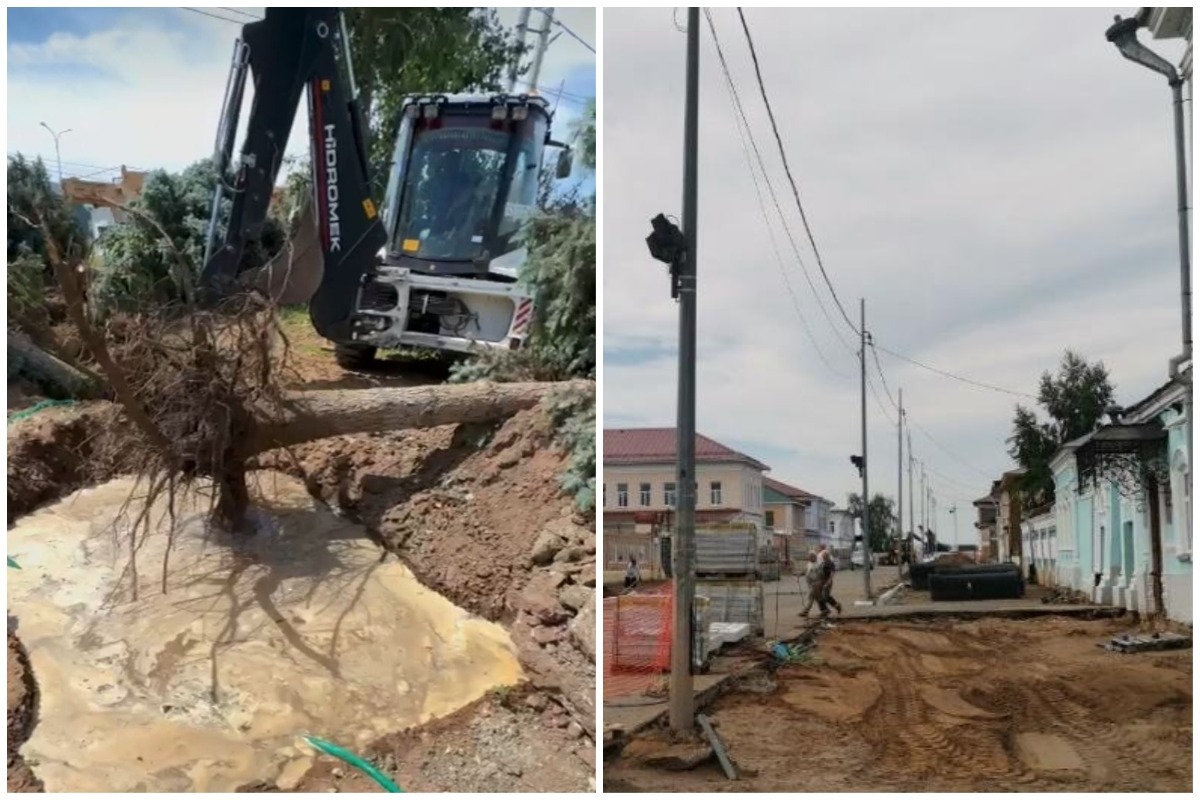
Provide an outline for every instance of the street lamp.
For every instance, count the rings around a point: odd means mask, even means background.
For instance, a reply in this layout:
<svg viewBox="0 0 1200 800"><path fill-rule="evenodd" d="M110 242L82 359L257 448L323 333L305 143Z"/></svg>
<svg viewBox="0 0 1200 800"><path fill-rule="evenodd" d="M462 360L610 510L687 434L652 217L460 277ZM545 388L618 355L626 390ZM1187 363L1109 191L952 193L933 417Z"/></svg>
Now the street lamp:
<svg viewBox="0 0 1200 800"><path fill-rule="evenodd" d="M1169 361L1169 378L1183 382L1187 389L1187 425L1192 426L1192 388L1189 381L1182 380L1179 370L1180 365L1192 359L1190 261L1190 249L1183 102L1183 79L1173 64L1147 48L1137 39L1137 31L1144 23L1138 18L1123 19L1117 14L1105 37L1116 46L1122 56L1166 77L1171 88L1173 100L1179 254L1182 315L1183 352ZM1193 471L1192 436L1188 435L1188 469Z"/></svg>
<svg viewBox="0 0 1200 800"><path fill-rule="evenodd" d="M41 127L45 128L53 138L55 146L56 158L60 188L63 183L63 174L60 150L60 137L72 131L70 129L66 129L56 132L43 121L39 123Z"/></svg>

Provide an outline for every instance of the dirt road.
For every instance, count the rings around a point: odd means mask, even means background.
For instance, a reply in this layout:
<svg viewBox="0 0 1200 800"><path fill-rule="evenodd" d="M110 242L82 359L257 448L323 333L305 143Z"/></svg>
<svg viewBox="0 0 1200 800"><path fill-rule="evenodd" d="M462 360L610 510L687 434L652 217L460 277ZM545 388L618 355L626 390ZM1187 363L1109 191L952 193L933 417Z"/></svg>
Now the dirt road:
<svg viewBox="0 0 1200 800"><path fill-rule="evenodd" d="M987 619L969 622L846 623L820 637L815 663L783 668L756 691L742 690L721 698L711 712L732 755L749 775L734 785L713 765L682 773L657 771L620 757L604 766L604 784L607 791L1190 791L1192 784L1192 651L1121 656L1098 649L1096 644L1129 627L1128 620L1085 621L1057 617L1034 620Z"/></svg>

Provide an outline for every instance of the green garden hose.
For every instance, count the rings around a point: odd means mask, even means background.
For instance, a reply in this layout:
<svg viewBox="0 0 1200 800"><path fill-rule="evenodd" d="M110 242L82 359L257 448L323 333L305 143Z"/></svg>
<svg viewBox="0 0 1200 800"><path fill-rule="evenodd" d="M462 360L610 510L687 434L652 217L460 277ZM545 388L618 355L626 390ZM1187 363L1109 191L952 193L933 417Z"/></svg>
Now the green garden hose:
<svg viewBox="0 0 1200 800"><path fill-rule="evenodd" d="M29 408L14 412L8 415L7 424L10 425L14 423L30 417L44 410L52 407L67 406L76 404L74 400L43 400Z"/></svg>
<svg viewBox="0 0 1200 800"><path fill-rule="evenodd" d="M306 734L303 738L311 745L322 752L335 757L355 767L366 774L386 791L394 793L403 793L402 789L378 769L364 759L346 749L325 740Z"/></svg>

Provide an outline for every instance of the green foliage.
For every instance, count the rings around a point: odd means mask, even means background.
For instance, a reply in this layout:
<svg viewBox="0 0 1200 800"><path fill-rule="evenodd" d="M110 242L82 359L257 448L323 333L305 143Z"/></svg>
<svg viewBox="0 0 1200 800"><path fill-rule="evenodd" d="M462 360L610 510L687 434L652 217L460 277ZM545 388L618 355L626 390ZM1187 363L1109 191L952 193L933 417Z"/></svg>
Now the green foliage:
<svg viewBox="0 0 1200 800"><path fill-rule="evenodd" d="M183 296L180 256L191 272L190 279L194 279L201 269L216 177L211 160L207 159L192 164L181 173L157 171L148 176L141 197L132 204L130 218L126 223L108 228L99 238L98 247L103 262L95 266L90 295L94 311L101 315L114 311L179 302ZM268 217L261 238L247 249L243 262L246 269L260 266L282 247L285 240L283 227L276 218ZM229 203L227 199L221 211L228 214ZM224 229L219 225L218 236Z"/></svg>
<svg viewBox="0 0 1200 800"><path fill-rule="evenodd" d="M888 539L894 516L894 501L881 494L877 493L871 500L869 506L869 531L870 547L872 552L882 552L889 548ZM848 498L847 507L852 518L862 519L862 502L861 495L851 493Z"/></svg>
<svg viewBox="0 0 1200 800"><path fill-rule="evenodd" d="M586 512L594 510L596 489L596 414L594 393L590 391L566 390L548 398L549 412L554 423L559 444L570 456L568 467L560 480L563 490L574 497L577 509Z"/></svg>
<svg viewBox="0 0 1200 800"><path fill-rule="evenodd" d="M522 54L510 32L500 24L494 9L446 7L361 7L345 9L353 54L354 75L359 88L362 108L370 133L368 145L376 194L382 197L392 153L391 148L398 128L400 106L406 94L425 92L450 93L500 91L509 68Z"/></svg>
<svg viewBox="0 0 1200 800"><path fill-rule="evenodd" d="M47 268L44 256L35 253L30 244L21 243L17 246L15 255L10 251L7 269L7 305L10 324L23 318L38 308L43 301L47 282Z"/></svg>
<svg viewBox="0 0 1200 800"><path fill-rule="evenodd" d="M87 248L87 232L69 205L53 190L48 171L41 159L29 160L18 154L8 158L7 175L7 303L10 324L18 324L41 313L46 292L52 281L45 236L39 224L44 221L61 253L71 258L80 256Z"/></svg>
<svg viewBox="0 0 1200 800"><path fill-rule="evenodd" d="M589 169L594 170L596 166L596 102L594 98L589 101L584 115L576 125L575 133L580 162Z"/></svg>
<svg viewBox="0 0 1200 800"><path fill-rule="evenodd" d="M8 158L7 175L7 254L9 263L24 253L30 253L45 259L46 247L43 233L36 224L39 219L44 219L54 240L66 255L71 255L86 246L87 232L81 226L71 207L53 190L48 171L40 158L30 161L19 153Z"/></svg>
<svg viewBox="0 0 1200 800"><path fill-rule="evenodd" d="M1079 354L1069 350L1064 353L1057 374L1043 373L1039 384L1038 403L1049 419L1042 422L1034 410L1018 405L1014 417L1012 434L1007 440L1010 455L1026 472L1021 483L1023 505L1028 509L1054 501L1054 482L1049 463L1060 446L1094 430L1113 399L1113 389L1106 369L1101 361L1091 365Z"/></svg>

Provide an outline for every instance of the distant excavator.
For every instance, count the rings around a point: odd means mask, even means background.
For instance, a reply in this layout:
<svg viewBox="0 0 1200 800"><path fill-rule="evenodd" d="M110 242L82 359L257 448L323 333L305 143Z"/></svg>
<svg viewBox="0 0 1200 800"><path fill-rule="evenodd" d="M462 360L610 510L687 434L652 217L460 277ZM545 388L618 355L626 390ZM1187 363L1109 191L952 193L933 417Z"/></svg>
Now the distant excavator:
<svg viewBox="0 0 1200 800"><path fill-rule="evenodd" d="M404 100L382 207L372 199L363 120L352 69L350 42L342 12L333 8L267 8L265 18L245 25L236 44L217 135L215 159L218 173L201 282L209 298L252 285L282 304L307 303L315 330L333 343L337 363L351 370L370 366L379 348L413 347L466 353L483 348L520 349L530 332L534 310L530 293L516 281L526 254L520 235L523 223L534 213L545 147L560 148L555 175L564 179L571 172L572 149L551 139L551 109L543 98L531 94L461 95L413 95ZM247 272L242 261L248 244L261 236L288 139L305 89L309 103L312 201L303 211L296 236L268 265ZM248 75L253 81L253 97L241 152L234 158L235 141Z"/></svg>

